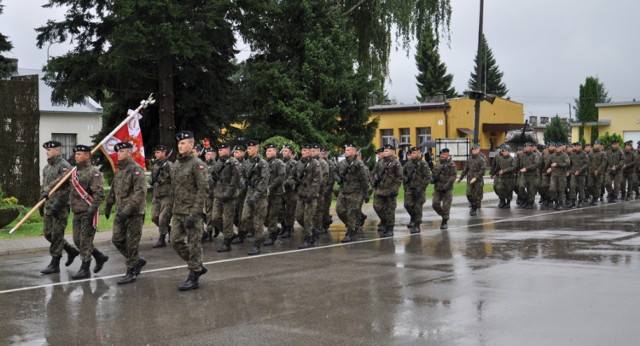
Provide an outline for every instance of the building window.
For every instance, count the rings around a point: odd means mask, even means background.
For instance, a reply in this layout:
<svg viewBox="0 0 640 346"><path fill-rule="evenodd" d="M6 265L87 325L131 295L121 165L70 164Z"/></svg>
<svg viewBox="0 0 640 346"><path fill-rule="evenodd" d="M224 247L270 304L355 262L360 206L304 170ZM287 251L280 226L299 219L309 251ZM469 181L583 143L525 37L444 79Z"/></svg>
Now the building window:
<svg viewBox="0 0 640 346"><path fill-rule="evenodd" d="M77 143L77 134L69 134L53 133L51 137L52 139L61 143L62 144L61 149L61 156L67 160L70 160L73 156L73 149Z"/></svg>
<svg viewBox="0 0 640 346"><path fill-rule="evenodd" d="M382 129L380 130L381 140L381 146L383 146L389 144L394 144L393 131L393 129Z"/></svg>
<svg viewBox="0 0 640 346"><path fill-rule="evenodd" d="M430 126L425 128L417 128L417 145L419 145L426 142L431 140L431 130Z"/></svg>
<svg viewBox="0 0 640 346"><path fill-rule="evenodd" d="M400 131L400 143L409 143L411 142L410 137L410 129L408 128L401 128Z"/></svg>
<svg viewBox="0 0 640 346"><path fill-rule="evenodd" d="M549 117L540 117L540 124L543 125L548 124L549 122Z"/></svg>
<svg viewBox="0 0 640 346"><path fill-rule="evenodd" d="M536 120L538 120L537 116L530 116L529 119L530 125L533 126L537 126L538 121Z"/></svg>

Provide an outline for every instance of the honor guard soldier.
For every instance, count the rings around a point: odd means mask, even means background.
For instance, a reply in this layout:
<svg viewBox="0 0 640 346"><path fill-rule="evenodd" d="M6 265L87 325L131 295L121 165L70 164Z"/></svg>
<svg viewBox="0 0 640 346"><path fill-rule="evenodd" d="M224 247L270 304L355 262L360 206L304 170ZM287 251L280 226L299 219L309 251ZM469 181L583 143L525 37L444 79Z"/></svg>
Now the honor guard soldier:
<svg viewBox="0 0 640 346"><path fill-rule="evenodd" d="M608 202L615 202L620 194L621 184L623 178L621 173L621 169L624 164L624 153L619 148L619 140L614 138L611 144L611 148L606 152L607 164L607 170L605 180L605 185L608 195Z"/></svg>
<svg viewBox="0 0 640 346"><path fill-rule="evenodd" d="M500 200L498 208L509 209L513 194L516 178L515 173L517 168L516 165L515 160L510 153L510 147L504 143L500 147L500 153L494 159L494 164L490 175L494 178L494 189Z"/></svg>
<svg viewBox="0 0 640 346"><path fill-rule="evenodd" d="M96 261L94 269L94 273L98 273L109 258L97 249L93 243L98 223L98 212L100 203L104 200L103 179L98 170L91 165L91 148L85 145L78 145L73 148L76 165L76 168L73 172L71 179L72 188L70 196L70 203L73 214L73 238L75 245L79 248L82 265L78 272L72 275L73 280L91 278L90 267L92 255Z"/></svg>
<svg viewBox="0 0 640 346"><path fill-rule="evenodd" d="M173 210L171 240L174 250L187 264L189 274L185 282L181 283L177 288L181 291L199 288L199 277L205 274L208 270L202 265L203 249L201 238L203 230L204 208L205 201L209 194L209 187L206 175L207 171L206 164L193 154L193 148L195 143L194 134L190 131L181 131L176 136L178 151L177 159L172 167L171 176L174 197Z"/></svg>
<svg viewBox="0 0 640 346"><path fill-rule="evenodd" d="M297 162L294 158L294 153L293 149L290 145L284 144L281 150L284 164L285 162L286 175L285 184L284 182L285 192L283 198L282 219L281 224L282 228L279 234L281 238L289 238L293 234L297 205L297 198L295 169Z"/></svg>
<svg viewBox="0 0 640 346"><path fill-rule="evenodd" d="M339 162L337 166L337 182L340 186L336 206L336 212L338 216L347 228L345 236L341 242L346 243L351 242L356 240L356 230L361 221L362 213L362 202L368 203L370 194L369 189L370 177L366 169L366 165L357 157L357 150L355 144L351 143L344 144L345 152L345 159Z"/></svg>
<svg viewBox="0 0 640 346"><path fill-rule="evenodd" d="M43 148L46 150L47 164L43 170L43 177L41 194L40 199L47 198L40 210L43 217L43 224L44 236L50 243L49 252L52 258L48 266L40 272L43 274L60 273L59 265L63 250L67 251L67 259L65 266L71 265L73 261L80 253L75 247L67 243L64 237L64 231L66 227L69 213L69 202L70 186L69 182L65 182L53 193L49 194L49 191L55 186L57 181L68 173L71 169L71 165L61 157L61 143L57 141L48 141L43 144Z"/></svg>
<svg viewBox="0 0 640 346"><path fill-rule="evenodd" d="M569 196L570 194L571 202L570 207L575 208L573 207L581 208L582 204L585 199L584 195L589 165L589 158L586 152L582 151L582 142L574 142L573 145L574 150L570 158L571 162L571 168L570 175L571 173Z"/></svg>
<svg viewBox="0 0 640 346"><path fill-rule="evenodd" d="M531 142L526 142L523 153L518 161L519 164L518 169L520 176L519 183L520 181L519 192L523 202L523 207L526 209L533 209L534 204L540 177L540 158L538 154L534 152L534 144Z"/></svg>
<svg viewBox="0 0 640 346"><path fill-rule="evenodd" d="M234 158L230 156L230 145L227 141L218 146L219 161L214 173L218 176L218 181L215 187L213 204L212 217L216 229L221 229L224 237L223 244L217 251L220 252L227 252L231 250L231 243L234 237L233 225L236 209L236 200L238 196L240 183L240 163Z"/></svg>
<svg viewBox="0 0 640 346"><path fill-rule="evenodd" d="M210 146L203 149L204 155L204 161L207 166L207 173L209 185L209 195L205 202L205 208L204 212L205 216L206 229L203 233L202 238L202 242L213 242L213 238L217 237L221 230L216 225L213 213L213 208L214 192L215 188L219 182L219 178L216 173L221 168L220 164L217 160L217 151L214 147Z"/></svg>
<svg viewBox="0 0 640 346"><path fill-rule="evenodd" d="M335 178L337 174L336 171L336 163L328 157L329 153L326 148L321 148L321 158L327 162L328 166L328 175L324 189L323 204L319 208L322 213L322 226L319 233L327 233L330 226L333 222L332 216L330 214L330 208L332 200L333 190L335 183L336 179Z"/></svg>
<svg viewBox="0 0 640 346"><path fill-rule="evenodd" d="M400 186L403 180L402 164L395 157L395 146L388 144L383 146L384 150L383 155L382 164L376 166L374 185L374 201L373 206L375 211L380 219L380 223L384 228L383 237L392 237L395 224L395 211L397 204L397 197Z"/></svg>
<svg viewBox="0 0 640 346"><path fill-rule="evenodd" d="M168 159L168 148L163 145L157 145L154 149L154 153L155 161L152 168L151 185L153 189L152 211L151 216L152 221L159 229L159 237L156 243L153 244L153 248L157 248L166 247L166 238L170 231L170 225L172 213L173 198L172 194L171 177L171 168L172 164Z"/></svg>
<svg viewBox="0 0 640 346"><path fill-rule="evenodd" d="M434 166L432 174L432 182L434 185L434 192L432 206L435 212L442 217L442 221L440 229L447 229L450 215L450 211L452 200L452 188L457 176L455 163L451 161L449 149L444 147L440 152L440 156L438 161Z"/></svg>
<svg viewBox="0 0 640 346"><path fill-rule="evenodd" d="M315 234L312 232L314 220L317 210L318 195L320 194L322 177L322 169L320 164L313 156L313 145L305 143L301 145L301 158L297 163L295 171L296 190L298 194L298 199L296 211L296 218L298 222L303 228L303 243L299 245L300 249L308 248L315 243Z"/></svg>
<svg viewBox="0 0 640 346"><path fill-rule="evenodd" d="M322 147L320 144L312 144L312 155L315 160L317 160L320 165L321 169L321 176L320 189L317 204L316 213L314 217L313 226L312 232L315 237L322 233L322 230L324 222L324 215L322 207L324 205L324 201L328 182L329 178L329 166L327 161L321 157Z"/></svg>
<svg viewBox="0 0 640 346"><path fill-rule="evenodd" d="M431 180L431 171L426 161L422 160L422 153L420 147L413 147L409 149L408 160L403 167L403 181L405 193L404 206L410 216L410 220L408 227L412 234L421 232L420 226L422 222L423 210L423 206L426 200L426 189Z"/></svg>
<svg viewBox="0 0 640 346"><path fill-rule="evenodd" d="M259 142L255 140L251 140L247 142L247 153L249 157L245 162L244 180L247 187L245 202L243 207L242 222L244 235L240 235L243 239L247 233L254 233L255 238L253 247L247 255L256 255L260 253L260 248L262 244L265 220L267 212L267 197L270 175L268 163L258 155L259 147Z"/></svg>
<svg viewBox="0 0 640 346"><path fill-rule="evenodd" d="M232 244L238 244L243 242L248 233L243 229L242 216L244 204L246 198L247 186L245 178L246 162L245 158L246 148L244 145L236 145L233 149L233 157L239 162L240 180L238 191L238 196L236 200L236 209L234 223L238 230L237 236L232 240Z"/></svg>
<svg viewBox="0 0 640 346"><path fill-rule="evenodd" d="M481 203L483 196L484 176L486 169L486 162L483 155L480 154L479 144L475 143L472 147L470 155L466 162L460 177L458 178L457 183L460 183L465 176L467 177L467 184L466 195L470 205L470 215L475 216L477 212L477 209L481 207Z"/></svg>
<svg viewBox="0 0 640 346"><path fill-rule="evenodd" d="M133 145L128 142L121 142L113 145L118 157L117 168L115 172L110 191L106 199L105 212L105 217L109 219L114 203L116 207L116 213L113 226L112 242L118 250L126 259L125 263L127 268L126 274L116 283L123 284L135 282L142 268L146 263L145 259L139 256L138 250L146 208L146 195L147 183L144 170L132 158Z"/></svg>
<svg viewBox="0 0 640 346"><path fill-rule="evenodd" d="M622 180L621 184L622 200L624 201L628 201L632 199L634 182L635 180L635 167L636 153L633 149L633 141L626 141L624 149L624 159L622 169Z"/></svg>
<svg viewBox="0 0 640 346"><path fill-rule="evenodd" d="M285 192L284 184L286 179L286 168L284 162L277 158L278 153L278 149L277 145L270 143L265 146L265 152L266 160L269 166L270 175L268 189L268 208L266 222L268 233L268 237L263 244L265 246L269 246L274 245L278 235L278 230L277 225L283 202L283 196Z"/></svg>
<svg viewBox="0 0 640 346"><path fill-rule="evenodd" d="M550 160L546 170L547 173L551 174L550 185L549 189L550 199L553 203L553 208L556 210L563 209L565 197L567 170L570 165L570 159L564 151L564 143L558 143L554 154L550 156Z"/></svg>

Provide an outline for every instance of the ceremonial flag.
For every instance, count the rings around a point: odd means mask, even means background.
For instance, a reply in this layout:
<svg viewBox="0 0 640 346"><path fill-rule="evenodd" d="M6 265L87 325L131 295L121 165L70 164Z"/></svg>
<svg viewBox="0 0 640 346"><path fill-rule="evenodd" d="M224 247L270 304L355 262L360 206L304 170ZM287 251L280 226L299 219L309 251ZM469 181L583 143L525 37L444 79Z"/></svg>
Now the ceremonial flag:
<svg viewBox="0 0 640 346"><path fill-rule="evenodd" d="M133 160L143 168L146 169L145 157L142 134L139 121L143 117L137 112L126 125L121 127L116 133L101 146L101 149L109 161L114 171L116 170L118 160L117 153L114 149L114 145L121 142L129 142L133 144L132 155ZM135 111L132 110L128 110L127 114L130 115Z"/></svg>

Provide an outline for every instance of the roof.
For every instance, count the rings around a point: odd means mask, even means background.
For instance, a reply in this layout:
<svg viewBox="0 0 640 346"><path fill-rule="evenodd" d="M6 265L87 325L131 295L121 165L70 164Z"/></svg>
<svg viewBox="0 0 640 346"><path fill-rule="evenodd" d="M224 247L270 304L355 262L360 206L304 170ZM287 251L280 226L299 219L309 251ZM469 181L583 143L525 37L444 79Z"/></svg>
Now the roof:
<svg viewBox="0 0 640 346"><path fill-rule="evenodd" d="M431 103L408 104L390 105L376 105L369 107L369 111L377 113L390 112L417 111L428 110L449 110L450 106L445 102L433 102Z"/></svg>
<svg viewBox="0 0 640 346"><path fill-rule="evenodd" d="M633 100L635 101L622 102L618 102L600 103L596 103L595 107L607 107L626 106L640 106L640 102Z"/></svg>
<svg viewBox="0 0 640 346"><path fill-rule="evenodd" d="M49 113L80 114L84 115L89 114L101 115L104 109L96 101L89 97L85 97L85 102L68 106L64 104L54 105L51 101L52 88L45 84L43 80L44 74L41 70L18 68L17 72L17 76L38 75L39 83L39 108L41 113Z"/></svg>

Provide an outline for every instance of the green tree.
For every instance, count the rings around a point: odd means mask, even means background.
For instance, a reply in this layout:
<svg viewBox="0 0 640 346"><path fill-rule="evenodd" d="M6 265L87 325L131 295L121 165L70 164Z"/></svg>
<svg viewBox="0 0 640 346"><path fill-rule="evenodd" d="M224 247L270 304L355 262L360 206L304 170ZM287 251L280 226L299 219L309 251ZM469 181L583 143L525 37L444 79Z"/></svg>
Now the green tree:
<svg viewBox="0 0 640 346"><path fill-rule="evenodd" d="M585 83L580 85L579 90L579 98L575 99L576 106L574 107L576 115L576 119L580 122L598 122L598 111L595 105L598 103L602 103L611 102L603 83L601 83L597 77L590 76L586 78ZM592 130L591 142L598 138L598 127L593 125ZM584 140L583 135L585 126L581 125L579 131L580 140Z"/></svg>
<svg viewBox="0 0 640 346"><path fill-rule="evenodd" d="M430 25L425 25L425 31L420 37L417 47L416 62L419 73L416 77L419 95L416 99L420 102L424 102L426 97L432 96L438 93L445 94L446 97L451 98L457 96L455 89L452 85L453 75L447 73L446 65L440 59L437 42L434 37L433 31Z"/></svg>
<svg viewBox="0 0 640 346"><path fill-rule="evenodd" d="M13 68L10 59L9 59L2 55L3 52L7 52L13 49L13 44L9 41L8 37L0 33L0 78L4 78L8 76L13 72ZM4 6L2 4L2 0L0 0L0 15L3 14Z"/></svg>
<svg viewBox="0 0 640 346"><path fill-rule="evenodd" d="M617 139L619 143L623 143L623 137L620 135L615 133L611 134L608 133L610 132L605 132L605 134L598 137L597 139L603 146L605 150L609 149L613 140L613 139Z"/></svg>
<svg viewBox="0 0 640 346"><path fill-rule="evenodd" d="M499 68L494 57L491 49L488 45L488 41L483 34L483 50L484 56L483 63L481 84L483 93L491 94L503 97L509 92L502 80L503 76L503 72ZM474 68L468 83L469 90L476 90L476 85L477 77L476 73L479 60L478 51L474 60Z"/></svg>
<svg viewBox="0 0 640 346"><path fill-rule="evenodd" d="M564 120L563 120L557 115L551 119L551 121L547 125L544 131L544 142L559 142L568 143L568 134L570 130L569 127Z"/></svg>

